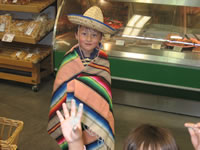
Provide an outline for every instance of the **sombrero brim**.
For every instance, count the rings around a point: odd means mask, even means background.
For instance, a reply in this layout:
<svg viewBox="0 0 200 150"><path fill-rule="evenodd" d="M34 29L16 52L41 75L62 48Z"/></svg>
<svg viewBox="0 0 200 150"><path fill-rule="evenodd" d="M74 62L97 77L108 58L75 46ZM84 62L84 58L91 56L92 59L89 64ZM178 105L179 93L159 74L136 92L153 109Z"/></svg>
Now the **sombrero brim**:
<svg viewBox="0 0 200 150"><path fill-rule="evenodd" d="M108 25L103 23L104 22L101 22L97 20L86 16L74 14L70 14L69 13L68 18L71 23L80 25L88 27L94 29L103 33L113 34L115 33L115 29L114 29Z"/></svg>

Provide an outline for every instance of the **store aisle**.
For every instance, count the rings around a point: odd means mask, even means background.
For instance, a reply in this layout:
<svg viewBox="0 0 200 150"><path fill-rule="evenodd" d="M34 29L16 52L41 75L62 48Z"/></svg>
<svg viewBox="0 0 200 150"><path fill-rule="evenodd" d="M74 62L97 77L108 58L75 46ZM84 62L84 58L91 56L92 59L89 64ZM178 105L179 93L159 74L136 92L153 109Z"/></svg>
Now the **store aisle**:
<svg viewBox="0 0 200 150"><path fill-rule="evenodd" d="M24 84L8 81L0 80L0 116L1 116L13 119L21 120L24 122L24 126L23 130L20 135L20 138L18 144L20 150L59 150L59 148L54 140L48 135L46 131L48 115L50 101L53 81L53 77L50 77L43 80L39 92L34 93L31 89L31 86ZM192 147L187 130L183 126L184 122L188 121L192 122L196 122L200 121L199 118L163 112L155 111L133 107L126 106L122 105L114 104L114 109L116 132L116 150L122 150L123 141L130 131L137 126L143 123L149 123L160 126L165 127L170 129L175 137L178 144L181 150L192 150ZM113 98L115 98L115 93L113 93Z"/></svg>

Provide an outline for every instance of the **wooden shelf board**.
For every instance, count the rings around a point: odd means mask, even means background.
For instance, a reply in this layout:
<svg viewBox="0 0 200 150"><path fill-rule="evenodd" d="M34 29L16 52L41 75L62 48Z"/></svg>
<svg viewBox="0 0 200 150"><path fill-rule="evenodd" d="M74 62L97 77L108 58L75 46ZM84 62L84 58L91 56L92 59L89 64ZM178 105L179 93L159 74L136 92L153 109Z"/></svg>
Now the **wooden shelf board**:
<svg viewBox="0 0 200 150"><path fill-rule="evenodd" d="M11 65L20 67L31 68L33 67L33 63L31 62L21 60L17 60L9 57L4 57L0 56L0 64Z"/></svg>
<svg viewBox="0 0 200 150"><path fill-rule="evenodd" d="M34 81L33 81L32 77L21 76L13 74L5 73L1 73L0 71L0 79L4 79L9 80L21 82L32 84L39 84L37 83Z"/></svg>
<svg viewBox="0 0 200 150"><path fill-rule="evenodd" d="M25 5L9 4L0 4L0 10L8 11L12 11L25 12L38 13L42 11L44 9L50 5L57 0L36 0L38 1L34 1L29 4Z"/></svg>

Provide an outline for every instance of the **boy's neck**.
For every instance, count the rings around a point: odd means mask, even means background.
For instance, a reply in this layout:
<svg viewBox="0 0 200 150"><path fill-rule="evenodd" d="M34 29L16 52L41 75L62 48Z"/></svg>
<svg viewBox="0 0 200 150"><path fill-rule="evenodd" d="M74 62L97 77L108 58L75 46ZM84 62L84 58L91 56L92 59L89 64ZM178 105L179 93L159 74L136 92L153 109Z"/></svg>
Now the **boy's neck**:
<svg viewBox="0 0 200 150"><path fill-rule="evenodd" d="M93 51L94 50L90 51L87 51L81 50L83 53L85 57L90 57L90 55Z"/></svg>

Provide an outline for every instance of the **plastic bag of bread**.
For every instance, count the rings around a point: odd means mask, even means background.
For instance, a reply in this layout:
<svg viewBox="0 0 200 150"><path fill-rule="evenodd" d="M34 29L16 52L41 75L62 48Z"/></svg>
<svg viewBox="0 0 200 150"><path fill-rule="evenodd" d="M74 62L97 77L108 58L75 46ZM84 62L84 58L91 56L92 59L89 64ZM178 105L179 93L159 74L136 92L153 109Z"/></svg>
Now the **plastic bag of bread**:
<svg viewBox="0 0 200 150"><path fill-rule="evenodd" d="M28 36L30 36L35 39L38 37L40 31L41 23L42 22L31 21L30 22L25 30L24 34Z"/></svg>
<svg viewBox="0 0 200 150"><path fill-rule="evenodd" d="M46 32L47 24L48 20L47 15L43 14L41 15L39 15L35 20L30 22L25 32L25 35L30 36L35 39L39 39L44 36Z"/></svg>
<svg viewBox="0 0 200 150"><path fill-rule="evenodd" d="M12 3L15 4L23 5L28 4L32 1L30 0L12 0Z"/></svg>
<svg viewBox="0 0 200 150"><path fill-rule="evenodd" d="M30 0L0 0L0 3L3 4L16 4L23 5L28 4L32 1Z"/></svg>
<svg viewBox="0 0 200 150"><path fill-rule="evenodd" d="M10 32L10 27L11 29L10 25L11 27L12 16L8 14L4 14L6 15L0 15L0 32Z"/></svg>
<svg viewBox="0 0 200 150"><path fill-rule="evenodd" d="M34 49L30 50L29 49L29 53L24 59L24 60L29 61L33 63L38 63L40 60L40 52L38 48L35 49L33 50Z"/></svg>
<svg viewBox="0 0 200 150"><path fill-rule="evenodd" d="M1 3L4 4L11 4L13 0L1 0Z"/></svg>
<svg viewBox="0 0 200 150"><path fill-rule="evenodd" d="M38 53L29 53L24 59L24 60L29 61L33 63L38 63L40 60L40 54Z"/></svg>
<svg viewBox="0 0 200 150"><path fill-rule="evenodd" d="M20 4L23 5L28 4L32 1L30 0L20 0Z"/></svg>
<svg viewBox="0 0 200 150"><path fill-rule="evenodd" d="M17 51L13 53L12 52L11 57L19 60L22 60L26 57L27 53L28 52L22 51Z"/></svg>
<svg viewBox="0 0 200 150"><path fill-rule="evenodd" d="M29 25L29 22L24 20L13 20L11 24L11 33L13 33L17 36L23 36L25 31L26 30L28 25Z"/></svg>
<svg viewBox="0 0 200 150"><path fill-rule="evenodd" d="M39 35L39 38L43 37L46 33L47 32L48 22L48 15L46 14L42 14L38 16L35 21L38 22L40 22L41 26L40 27L40 31L38 37Z"/></svg>
<svg viewBox="0 0 200 150"><path fill-rule="evenodd" d="M55 20L53 19L52 19L48 20L48 21L46 29L48 32L54 27Z"/></svg>

